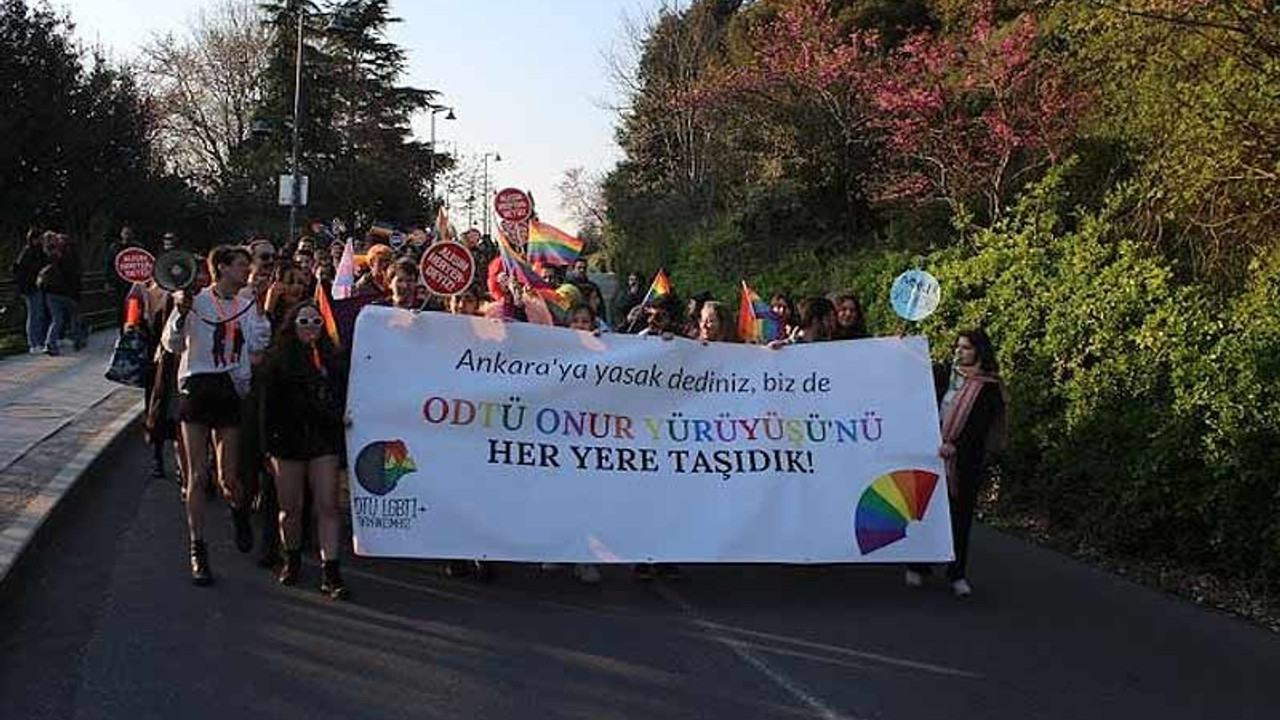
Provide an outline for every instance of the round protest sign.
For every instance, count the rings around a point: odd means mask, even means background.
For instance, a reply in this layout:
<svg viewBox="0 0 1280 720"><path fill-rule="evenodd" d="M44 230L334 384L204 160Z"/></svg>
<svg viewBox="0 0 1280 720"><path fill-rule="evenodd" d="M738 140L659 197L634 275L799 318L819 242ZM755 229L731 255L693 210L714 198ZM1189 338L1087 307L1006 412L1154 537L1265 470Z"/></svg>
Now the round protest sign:
<svg viewBox="0 0 1280 720"><path fill-rule="evenodd" d="M114 267L117 274L122 280L129 282L148 282L152 277L155 265L155 259L149 252L141 248L132 247L119 251L114 260Z"/></svg>
<svg viewBox="0 0 1280 720"><path fill-rule="evenodd" d="M893 284L890 294L891 304L896 314L907 321L919 321L925 319L935 311L939 304L941 296L940 285L936 278L927 272L919 270L909 270L898 277Z"/></svg>
<svg viewBox="0 0 1280 720"><path fill-rule="evenodd" d="M423 283L433 293L444 296L453 296L465 291L470 285L475 275L475 260L470 251L462 245L452 242L442 242L431 245L423 255L420 265Z"/></svg>
<svg viewBox="0 0 1280 720"><path fill-rule="evenodd" d="M512 188L507 188L500 191L495 195L494 204L495 211L501 219L513 222L522 222L528 219L532 213L532 201L528 194L518 189Z"/></svg>

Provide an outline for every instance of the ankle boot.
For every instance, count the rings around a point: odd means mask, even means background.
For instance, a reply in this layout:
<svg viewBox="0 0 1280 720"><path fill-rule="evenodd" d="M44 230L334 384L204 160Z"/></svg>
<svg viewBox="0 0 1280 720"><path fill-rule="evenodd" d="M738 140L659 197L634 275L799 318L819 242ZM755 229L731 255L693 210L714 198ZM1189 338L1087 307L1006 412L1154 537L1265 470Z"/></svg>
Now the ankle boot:
<svg viewBox="0 0 1280 720"><path fill-rule="evenodd" d="M190 564L191 576L193 584L199 586L207 586L213 583L213 576L209 565L206 546L203 541L192 541L190 545Z"/></svg>
<svg viewBox="0 0 1280 720"><path fill-rule="evenodd" d="M349 593L341 576L338 560L327 560L322 563L322 578L319 590L334 600L348 600Z"/></svg>
<svg viewBox="0 0 1280 720"><path fill-rule="evenodd" d="M285 557L283 565L278 576L278 580L281 585L291 586L296 584L300 574L301 560L301 551L289 551L285 553Z"/></svg>

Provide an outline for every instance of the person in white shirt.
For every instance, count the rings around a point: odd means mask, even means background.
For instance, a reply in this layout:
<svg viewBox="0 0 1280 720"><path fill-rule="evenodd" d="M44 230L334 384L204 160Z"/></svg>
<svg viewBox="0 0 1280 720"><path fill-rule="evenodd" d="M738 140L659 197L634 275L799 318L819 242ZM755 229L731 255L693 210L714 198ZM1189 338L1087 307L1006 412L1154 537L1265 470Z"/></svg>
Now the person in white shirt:
<svg viewBox="0 0 1280 720"><path fill-rule="evenodd" d="M237 469L241 400L248 391L251 375L250 355L262 352L270 340L270 327L254 298L239 295L248 278L250 259L247 249L223 245L211 250L208 261L214 284L195 294L180 291L174 295L175 307L165 326L161 342L167 351L181 355L178 371L180 431L185 445L188 482L186 504L189 531L192 581L199 586L213 582L204 541L204 513L210 436L216 453L218 481L232 509L237 549L247 553L252 549L253 541L248 499L242 491Z"/></svg>

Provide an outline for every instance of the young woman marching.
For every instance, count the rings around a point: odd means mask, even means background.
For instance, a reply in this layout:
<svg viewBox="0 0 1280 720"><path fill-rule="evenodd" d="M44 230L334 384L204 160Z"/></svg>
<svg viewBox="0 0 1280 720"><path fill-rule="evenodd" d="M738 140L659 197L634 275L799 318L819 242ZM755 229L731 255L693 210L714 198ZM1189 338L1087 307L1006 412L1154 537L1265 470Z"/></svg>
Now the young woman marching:
<svg viewBox="0 0 1280 720"><path fill-rule="evenodd" d="M252 549L253 541L248 501L237 473L241 400L248 392L251 373L250 354L262 351L270 328L253 299L239 296L249 274L250 256L244 248L223 245L215 248L208 256L213 285L195 294L180 291L174 295L174 309L165 326L161 342L168 352L180 355L178 371L179 393L178 414L186 458L187 489L186 504L190 543L190 572L195 585L209 585L213 580L204 539L205 484L209 481L207 463L210 436L216 453L218 480L231 506L237 548L245 554Z"/></svg>
<svg viewBox="0 0 1280 720"><path fill-rule="evenodd" d="M323 329L323 319L314 302L306 301L295 306L277 332L276 341L266 362L266 447L274 465L281 541L286 556L277 580L283 585L295 585L300 575L303 514L306 488L310 487L318 519L319 542L322 565L321 592L336 600L346 599L348 592L339 570L341 521L338 506L338 473L343 442L344 373L339 356Z"/></svg>
<svg viewBox="0 0 1280 720"><path fill-rule="evenodd" d="M955 345L953 365L935 367L935 382L939 399L939 413L942 425L942 445L938 453L945 461L956 560L948 567L947 578L956 597L968 597L973 592L967 577L967 562L971 527L978 497L986 479L989 464L994 454L1002 451L1004 446L1006 401L998 375L994 347L985 332L979 329L961 332ZM906 572L906 583L914 588L920 586L929 570L927 566L912 565Z"/></svg>

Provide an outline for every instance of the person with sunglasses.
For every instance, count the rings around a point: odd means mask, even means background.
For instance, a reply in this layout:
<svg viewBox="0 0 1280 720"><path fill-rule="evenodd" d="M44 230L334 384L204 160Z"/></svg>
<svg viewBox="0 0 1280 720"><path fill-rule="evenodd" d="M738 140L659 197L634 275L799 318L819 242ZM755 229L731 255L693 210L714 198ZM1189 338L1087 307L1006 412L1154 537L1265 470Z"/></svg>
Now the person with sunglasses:
<svg viewBox="0 0 1280 720"><path fill-rule="evenodd" d="M190 571L194 584L204 586L213 582L204 536L205 486L209 482L208 459L210 437L216 454L218 480L231 508L237 548L244 554L253 549L253 538L249 510L249 497L242 486L239 470L241 403L249 390L251 375L250 355L264 350L271 329L253 301L239 294L249 279L250 259L247 249L225 245L212 249L208 262L214 284L195 293L180 291L174 294L174 309L164 327L161 343L168 352L180 355L178 370L179 397L178 416L186 457L187 492L186 505L190 545Z"/></svg>
<svg viewBox="0 0 1280 720"><path fill-rule="evenodd" d="M336 600L347 599L348 592L339 570L341 523L338 504L338 477L344 438L343 420L345 373L341 357L324 329L324 321L316 304L309 300L294 306L280 327L266 363L266 446L273 465L279 510L280 541L284 550L284 561L277 579L283 585L295 585L300 577L305 493L310 488L317 516L322 576L319 591Z"/></svg>

